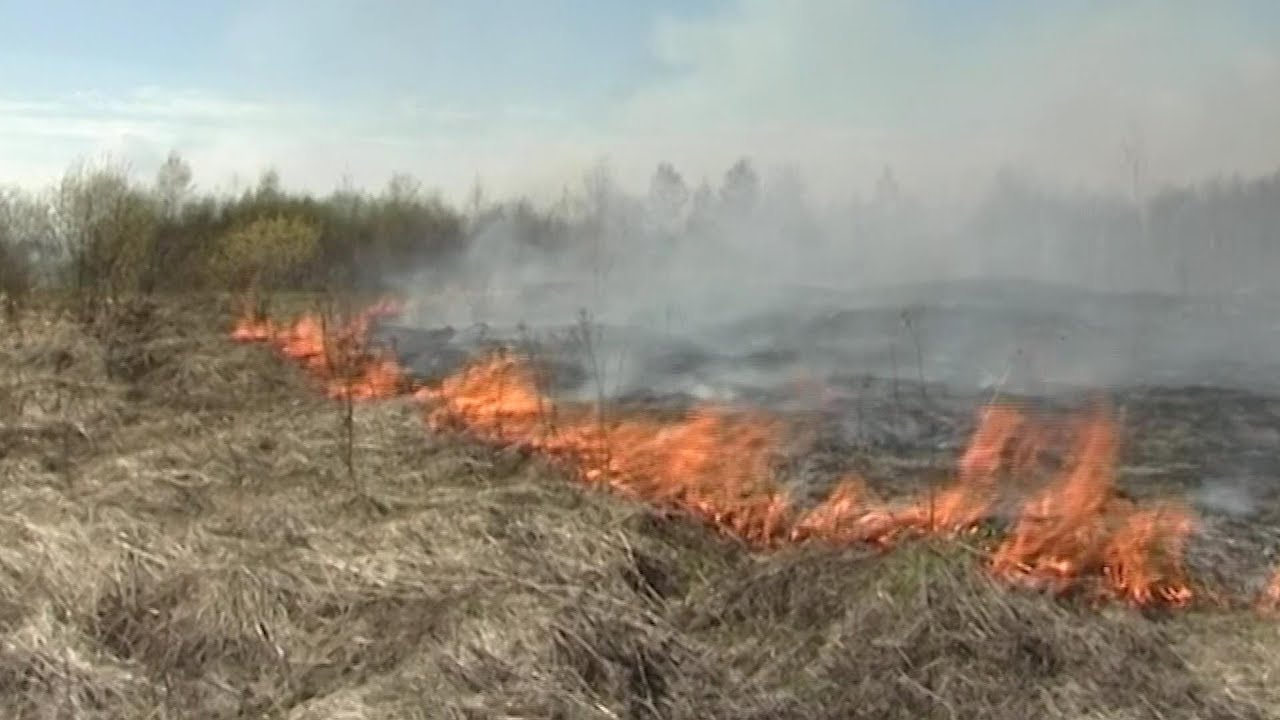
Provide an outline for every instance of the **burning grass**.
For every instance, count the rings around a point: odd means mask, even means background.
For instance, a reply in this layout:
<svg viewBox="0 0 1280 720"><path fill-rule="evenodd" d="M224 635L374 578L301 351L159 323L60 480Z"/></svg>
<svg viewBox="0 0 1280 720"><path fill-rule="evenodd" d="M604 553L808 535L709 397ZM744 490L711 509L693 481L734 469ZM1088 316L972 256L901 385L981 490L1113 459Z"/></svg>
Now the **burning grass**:
<svg viewBox="0 0 1280 720"><path fill-rule="evenodd" d="M262 317L252 312L243 315L231 333L232 339L241 342L265 342L273 344L282 355L299 364L312 376L322 381L327 395L335 399L350 397L357 400L385 399L402 394L406 388L408 379L391 353L371 353L366 343L370 325L378 318L397 315L401 309L397 303L389 300L372 304L346 319L334 320L328 314L307 313L291 324L281 326L268 317Z"/></svg>
<svg viewBox="0 0 1280 720"><path fill-rule="evenodd" d="M352 486L342 457L343 413L306 386L325 379L292 371L260 351L218 342L215 319L187 308L156 307L135 351L152 359L128 374L108 372L109 341L61 319L6 336L0 354L10 385L3 428L16 430L0 468L0 715L17 718L444 717L688 718L985 717L1261 718L1280 705L1263 679L1278 668L1263 639L1271 624L1248 615L1189 613L1167 622L1006 589L967 543L906 542L887 555L870 546L779 542L772 553L747 553L734 538L679 519L680 507L633 502L561 481L584 458L540 452L528 442L495 447L422 431L420 405L407 397L356 406L352 417L360 485ZM741 434L736 417L693 424L690 437L742 437L746 453L761 437ZM64 425L84 431L77 452L57 468L43 462L62 448ZM595 483L618 483L631 462L596 458L607 470ZM640 456L662 463L663 441L653 441ZM1233 648L1246 652L1250 665L1231 664ZM979 503L956 503L959 518ZM974 472L991 467L974 453ZM793 526L764 535L788 538Z"/></svg>
<svg viewBox="0 0 1280 720"><path fill-rule="evenodd" d="M1115 496L1113 479L1118 433L1105 411L1083 419L1067 438L1068 465L1054 472L1043 469L1040 455L1048 442L1063 440L1018 408L996 405L983 408L974 438L959 460L953 482L912 502L893 504L875 501L858 478L846 478L821 505L804 513L795 510L777 482L772 464L786 430L777 419L725 408L702 407L676 422L639 418L605 419L596 408L557 408L539 393L525 367L507 354L483 361L434 387L418 390L417 397L429 404L428 424L435 429L457 427L490 442L524 444L567 463L584 481L607 486L626 496L690 514L755 547L774 547L787 542L814 540L837 544L868 543L884 547L908 536L962 534L988 517L1001 495L1035 485L1040 472L1049 477L1025 499L1010 535L991 552L990 570L998 576L1064 593L1098 578L1103 584L1088 590L1137 605L1190 603L1194 593L1181 565L1183 545L1194 527L1190 512L1173 502L1142 508Z"/></svg>
<svg viewBox="0 0 1280 720"><path fill-rule="evenodd" d="M845 478L827 500L806 513L796 510L776 479L774 461L789 429L780 419L734 408L701 406L676 421L642 416L607 417L603 407L559 405L541 391L530 365L508 351L478 361L434 386L418 388L414 396L428 407L426 421L433 430L456 429L497 445L520 445L559 461L588 484L606 487L624 496L695 517L750 545L765 548L803 540L888 546L907 536L960 534L986 519L999 499L1013 490L1026 495L1011 533L990 552L989 571L1006 580L1063 593L1078 590L1136 605L1187 605L1195 596L1182 564L1183 548L1195 525L1190 512L1174 501L1143 508L1115 496L1113 478L1119 433L1105 409L1077 420L1070 432L1009 405L983 407L978 427L950 485L909 503L889 504L870 498L859 478ZM268 341L325 383L331 396L377 399L406 390L405 374L391 356L377 354L364 343L371 318L396 313L396 306L382 303L339 324L308 315L281 329L266 320L243 319L232 334L239 341ZM1055 443L1066 446L1067 465L1055 470L1044 467L1044 450ZM332 337L324 333L329 324L337 328Z"/></svg>

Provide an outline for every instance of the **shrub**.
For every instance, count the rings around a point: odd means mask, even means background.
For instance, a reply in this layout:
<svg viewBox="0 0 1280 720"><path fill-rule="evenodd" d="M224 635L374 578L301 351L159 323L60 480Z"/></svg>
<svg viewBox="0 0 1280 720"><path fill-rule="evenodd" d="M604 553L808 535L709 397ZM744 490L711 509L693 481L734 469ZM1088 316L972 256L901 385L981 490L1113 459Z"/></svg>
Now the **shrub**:
<svg viewBox="0 0 1280 720"><path fill-rule="evenodd" d="M240 291L255 289L272 290L279 289L299 280L299 273L314 259L322 229L315 221L302 217L279 214L272 217L257 219L235 228L221 237L214 247L207 266L214 282L220 286Z"/></svg>
<svg viewBox="0 0 1280 720"><path fill-rule="evenodd" d="M148 253L157 220L154 205L147 193L130 185L123 168L107 167L74 169L66 175L54 193L51 210L53 240L66 264L69 284L82 311L92 312L102 300L110 300L137 290L148 262Z"/></svg>
<svg viewBox="0 0 1280 720"><path fill-rule="evenodd" d="M32 289L34 273L29 255L23 247L17 234L14 212L14 199L8 195L0 195L0 302L6 315L12 318L17 312Z"/></svg>

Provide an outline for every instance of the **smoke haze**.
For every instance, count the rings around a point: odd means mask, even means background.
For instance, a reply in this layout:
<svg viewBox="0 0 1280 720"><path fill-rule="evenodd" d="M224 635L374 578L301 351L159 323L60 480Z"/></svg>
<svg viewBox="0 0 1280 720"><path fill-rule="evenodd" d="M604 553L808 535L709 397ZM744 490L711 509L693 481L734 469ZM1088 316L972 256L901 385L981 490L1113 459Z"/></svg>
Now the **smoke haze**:
<svg viewBox="0 0 1280 720"><path fill-rule="evenodd" d="M1266 385L1279 346L1266 292L1280 263L1280 132L1280 8L1262 0L1209 3L1144 1L1063 3L710 0L602 5L563 0L524 7L508 3L272 2L142 10L78 8L77 24L15 6L0 9L0 79L0 149L6 178L24 183L58 174L77 156L110 152L148 178L175 148L216 188L253 168L275 167L288 185L309 191L380 184L395 171L414 173L461 205L477 183L489 199L530 198L529 208L505 204L475 217L468 253L456 262L392 278L417 298L419 325L565 328L587 311L615 347L620 387L653 385L664 367L700 368L699 392L738 376L760 383L845 373L915 376L967 385L1063 383L1099 386L1158 381ZM152 22L163 45L130 42ZM122 30L86 36L70 26Z"/></svg>
<svg viewBox="0 0 1280 720"><path fill-rule="evenodd" d="M1275 387L1280 328L1271 317L1280 303L1266 291L1269 263L1280 260L1274 237L1280 185L1275 176L1243 183L1161 188L1149 198L1072 193L1011 175L993 184L969 214L941 210L917 199L886 172L871 199L834 208L813 204L795 173L763 181L745 159L731 167L715 187L690 187L670 164L658 167L646 195L628 195L599 167L557 211L541 216L519 207L497 207L478 218L467 253L456 262L404 278L418 325L485 326L490 334L564 332L583 317L604 330L598 342L617 391L668 390L729 399L742 390L854 374L919 378L970 389L1044 390L1057 386L1102 388L1138 384L1208 384L1259 389Z"/></svg>

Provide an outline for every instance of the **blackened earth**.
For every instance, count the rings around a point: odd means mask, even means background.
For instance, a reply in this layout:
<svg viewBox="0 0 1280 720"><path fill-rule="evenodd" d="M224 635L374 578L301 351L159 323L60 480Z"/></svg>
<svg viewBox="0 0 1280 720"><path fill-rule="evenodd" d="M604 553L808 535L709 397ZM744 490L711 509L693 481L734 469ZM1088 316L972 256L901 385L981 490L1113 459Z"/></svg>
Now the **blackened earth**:
<svg viewBox="0 0 1280 720"><path fill-rule="evenodd" d="M517 326L415 327L385 323L375 330L375 341L393 346L401 360L423 381L439 380L492 349L511 346L534 362L550 395L573 399L608 398L619 409L677 413L699 402L714 401L767 409L795 420L796 439L778 466L799 505L816 502L845 472L858 471L887 497L914 493L943 479L974 428L978 408L995 398L1062 414L1105 398L1122 422L1124 441L1117 481L1122 493L1136 498L1181 497L1197 511L1200 523L1188 554L1194 574L1237 595L1255 592L1280 557L1280 314L1270 299L1230 297L1183 299L1161 296L1105 296L1053 288L986 286L907 291L870 298L835 298L718 323L678 328L611 323Z"/></svg>

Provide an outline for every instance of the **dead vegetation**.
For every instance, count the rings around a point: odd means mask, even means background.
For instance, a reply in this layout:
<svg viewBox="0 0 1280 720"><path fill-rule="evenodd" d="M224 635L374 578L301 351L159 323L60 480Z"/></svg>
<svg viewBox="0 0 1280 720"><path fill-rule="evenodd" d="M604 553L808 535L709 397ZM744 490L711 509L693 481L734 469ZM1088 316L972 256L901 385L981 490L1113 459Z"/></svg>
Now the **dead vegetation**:
<svg viewBox="0 0 1280 720"><path fill-rule="evenodd" d="M411 400L353 406L350 418L266 350L227 343L209 301L119 303L90 326L35 311L18 327L5 325L0 357L0 715L16 718L848 718L1261 718L1274 716L1280 699L1267 681L1280 667L1267 643L1276 636L1270 620L1201 610L1162 620L1008 591L987 580L958 546L917 545L890 555L808 548L755 556L690 524L569 484L526 452L489 450L426 431ZM360 485L350 484L348 460L360 470Z"/></svg>

